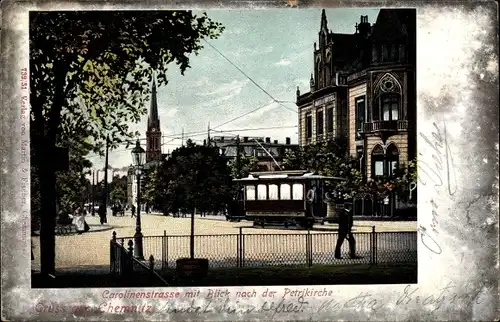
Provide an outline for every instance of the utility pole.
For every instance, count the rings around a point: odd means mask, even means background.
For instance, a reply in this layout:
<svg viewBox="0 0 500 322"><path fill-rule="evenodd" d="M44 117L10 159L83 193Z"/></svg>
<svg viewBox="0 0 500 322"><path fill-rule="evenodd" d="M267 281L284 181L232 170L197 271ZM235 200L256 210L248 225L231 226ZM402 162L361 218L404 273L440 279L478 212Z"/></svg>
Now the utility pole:
<svg viewBox="0 0 500 322"><path fill-rule="evenodd" d="M92 211L92 216L95 216L95 183L95 170L92 170Z"/></svg>
<svg viewBox="0 0 500 322"><path fill-rule="evenodd" d="M105 163L105 167L104 172L105 170L104 179L104 188L103 199L103 203L105 214L107 213L107 208L108 190L107 192L108 184L108 160L109 140L109 135L106 139L106 148Z"/></svg>
<svg viewBox="0 0 500 322"><path fill-rule="evenodd" d="M241 168L240 151L240 141L239 134L236 139L236 162L237 178L240 178L241 172Z"/></svg>
<svg viewBox="0 0 500 322"><path fill-rule="evenodd" d="M181 146L184 146L184 130L182 127L181 142Z"/></svg>
<svg viewBox="0 0 500 322"><path fill-rule="evenodd" d="M210 122L208 122L208 133L207 142L209 147L211 145L210 141L211 143L210 134Z"/></svg>

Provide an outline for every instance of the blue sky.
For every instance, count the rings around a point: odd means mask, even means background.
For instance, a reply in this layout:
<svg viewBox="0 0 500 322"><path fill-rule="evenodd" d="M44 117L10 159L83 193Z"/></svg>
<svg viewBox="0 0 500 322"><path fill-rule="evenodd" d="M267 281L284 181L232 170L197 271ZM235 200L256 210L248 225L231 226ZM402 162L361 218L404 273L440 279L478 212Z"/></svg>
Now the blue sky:
<svg viewBox="0 0 500 322"><path fill-rule="evenodd" d="M214 20L222 23L226 28L223 34L216 40L208 40L211 44L277 100L286 101L282 106L276 103L216 51L205 43L198 56L192 55L190 59L191 68L182 76L176 65L171 65L169 72L169 83L165 86L158 88L158 105L162 134L171 137L163 139L163 152L171 151L181 144L180 133L184 130L186 139L191 138L201 143L207 134L190 135L189 132L207 131L209 121L212 128L266 104L273 103L268 106L226 125L216 128L219 131L232 131L228 133L211 132L211 135L230 136L236 134L251 136L263 136L284 142L286 137L291 137L292 143L297 143L297 130L298 116L295 102L297 85L303 94L309 90L309 80L313 65L313 44L318 41L321 15L321 9L265 9L261 10L206 10L208 16ZM326 9L329 30L338 33L355 33L355 23L360 21L360 15L368 15L369 23L374 23L379 9ZM114 168L120 168L131 164L131 156L124 146L109 154L109 165ZM138 130L144 138L147 125L147 116L144 116L140 123L131 125L134 130ZM89 156L96 169L104 166L103 158ZM270 127L287 127L278 129L247 131L235 131L243 129L269 128Z"/></svg>

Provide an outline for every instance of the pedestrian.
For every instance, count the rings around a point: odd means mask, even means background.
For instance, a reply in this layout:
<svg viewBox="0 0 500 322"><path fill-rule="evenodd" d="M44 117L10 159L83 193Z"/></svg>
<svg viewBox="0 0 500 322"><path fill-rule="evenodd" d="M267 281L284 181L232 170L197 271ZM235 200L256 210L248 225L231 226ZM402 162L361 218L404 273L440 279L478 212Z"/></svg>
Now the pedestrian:
<svg viewBox="0 0 500 322"><path fill-rule="evenodd" d="M132 205L131 208L131 214L132 212L131 218L135 217L135 212L136 208L135 205Z"/></svg>
<svg viewBox="0 0 500 322"><path fill-rule="evenodd" d="M85 230L85 219L82 209L79 207L77 207L74 212L73 215L73 224L76 226L76 230L78 234L82 234Z"/></svg>
<svg viewBox="0 0 500 322"><path fill-rule="evenodd" d="M107 223L106 216L106 210L104 206L104 204L100 204L98 210L99 218L100 216L100 222L102 226L105 223Z"/></svg>
<svg viewBox="0 0 500 322"><path fill-rule="evenodd" d="M356 258L355 251L356 246L355 245L355 239L352 233L353 220L353 216L351 210L352 209L344 209L340 214L339 218L339 222L338 237L335 249L335 258L342 259L341 254L341 248L343 241L347 238L349 245L349 254L350 258Z"/></svg>

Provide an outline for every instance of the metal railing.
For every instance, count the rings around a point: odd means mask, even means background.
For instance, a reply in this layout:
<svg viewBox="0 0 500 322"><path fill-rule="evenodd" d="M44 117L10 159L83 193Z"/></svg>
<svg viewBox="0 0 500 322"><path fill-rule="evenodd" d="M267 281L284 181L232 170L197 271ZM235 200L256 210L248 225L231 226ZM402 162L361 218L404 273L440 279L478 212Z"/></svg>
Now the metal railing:
<svg viewBox="0 0 500 322"><path fill-rule="evenodd" d="M367 123L363 123L363 132L387 131L404 131L409 129L409 122L406 120L399 120L389 121L379 120L375 120Z"/></svg>
<svg viewBox="0 0 500 322"><path fill-rule="evenodd" d="M169 285L159 274L155 272L155 260L152 254L149 258L147 265L133 256L133 243L132 238L122 238L116 239L116 232L113 232L113 237L110 242L110 272L113 277L121 279L130 279L133 275L135 279L139 275L145 276L147 278L152 279L160 285ZM128 239L128 248L125 248L124 241Z"/></svg>
<svg viewBox="0 0 500 322"><path fill-rule="evenodd" d="M376 232L374 225L371 232L353 232L356 245L356 257L349 258L349 241L345 239L341 248L342 259L335 258L335 249L339 235L338 232L325 232L299 231L295 233L261 234L244 234L241 227L238 234L208 235L195 235L195 257L208 259L210 267L257 267L280 266L311 266L317 264L343 264L412 263L417 263L417 232ZM143 236L144 253L152 256L157 259L150 267L155 270L164 270L170 268L175 268L176 259L189 257L190 235L167 236L165 231L163 236Z"/></svg>

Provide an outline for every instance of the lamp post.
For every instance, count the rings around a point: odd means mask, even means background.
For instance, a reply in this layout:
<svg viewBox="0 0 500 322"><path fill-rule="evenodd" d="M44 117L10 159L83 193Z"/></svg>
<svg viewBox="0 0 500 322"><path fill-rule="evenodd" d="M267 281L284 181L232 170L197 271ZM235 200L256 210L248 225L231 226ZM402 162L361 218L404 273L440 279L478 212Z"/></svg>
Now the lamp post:
<svg viewBox="0 0 500 322"><path fill-rule="evenodd" d="M136 228L136 232L134 236L134 256L140 260L144 260L143 251L143 236L141 232L140 202L140 183L141 169L144 163L145 157L145 151L140 145L139 139L137 140L136 145L134 149L132 149L132 154L133 164L136 168L137 186L137 205Z"/></svg>

